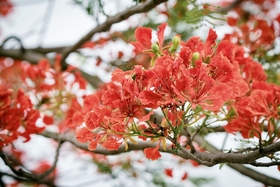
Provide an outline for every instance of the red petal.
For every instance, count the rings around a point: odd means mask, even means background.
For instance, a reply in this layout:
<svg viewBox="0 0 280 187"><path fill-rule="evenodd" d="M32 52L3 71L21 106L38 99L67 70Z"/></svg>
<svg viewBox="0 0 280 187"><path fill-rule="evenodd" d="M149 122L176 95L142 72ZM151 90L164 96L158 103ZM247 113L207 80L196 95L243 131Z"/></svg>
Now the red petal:
<svg viewBox="0 0 280 187"><path fill-rule="evenodd" d="M77 133L76 134L76 138L79 142L84 143L85 143L92 140L95 136L94 135L94 134L85 127L84 127L80 129L79 129Z"/></svg>
<svg viewBox="0 0 280 187"><path fill-rule="evenodd" d="M173 170L169 168L166 168L165 170L165 174L170 177L173 177L173 172L172 174Z"/></svg>
<svg viewBox="0 0 280 187"><path fill-rule="evenodd" d="M54 121L52 116L45 116L43 117L43 121L46 125L50 125L54 123Z"/></svg>
<svg viewBox="0 0 280 187"><path fill-rule="evenodd" d="M142 91L139 95L139 99L141 103L147 107L152 108L156 108L158 107L157 103L162 97L162 96L158 94L153 92L154 91L143 90L145 91Z"/></svg>
<svg viewBox="0 0 280 187"><path fill-rule="evenodd" d="M189 173L185 172L181 179L182 180L186 180L188 178L188 174Z"/></svg>
<svg viewBox="0 0 280 187"><path fill-rule="evenodd" d="M155 113L152 111L151 110L148 114L139 119L139 122L148 121L149 120L151 115Z"/></svg>
<svg viewBox="0 0 280 187"><path fill-rule="evenodd" d="M163 23L159 26L158 27L158 32L157 32L159 47L161 48L163 44L164 40L164 31L167 25L167 23Z"/></svg>
<svg viewBox="0 0 280 187"><path fill-rule="evenodd" d="M100 104L100 100L97 94L90 94L92 95L87 95L84 99L84 108L85 112L89 112L92 108L99 105Z"/></svg>
<svg viewBox="0 0 280 187"><path fill-rule="evenodd" d="M119 146L120 148L121 143L118 142L118 140L112 137L108 137L104 142L102 145L103 145L103 147L109 150L118 150Z"/></svg>
<svg viewBox="0 0 280 187"><path fill-rule="evenodd" d="M145 28L141 27L135 30L135 34L136 40L142 44L146 49L150 49L151 47L152 31L153 30L149 28Z"/></svg>
<svg viewBox="0 0 280 187"><path fill-rule="evenodd" d="M89 143L88 148L88 149L92 151L96 149L98 143L101 139L102 138L104 137L98 134L94 134L94 136L93 140Z"/></svg>
<svg viewBox="0 0 280 187"><path fill-rule="evenodd" d="M145 147L144 152L146 156L146 158L153 160L156 160L161 157L161 155L158 150L158 146L154 148L146 148Z"/></svg>
<svg viewBox="0 0 280 187"><path fill-rule="evenodd" d="M207 56L212 54L212 48L215 44L215 40L217 39L217 35L215 31L214 30L210 28L207 39L206 38L205 49L205 57L207 57Z"/></svg>

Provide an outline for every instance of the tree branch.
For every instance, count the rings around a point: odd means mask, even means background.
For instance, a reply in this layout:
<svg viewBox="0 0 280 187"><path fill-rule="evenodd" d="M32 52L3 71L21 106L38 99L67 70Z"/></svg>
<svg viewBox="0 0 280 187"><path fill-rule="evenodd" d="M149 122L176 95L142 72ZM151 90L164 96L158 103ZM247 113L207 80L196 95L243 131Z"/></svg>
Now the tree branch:
<svg viewBox="0 0 280 187"><path fill-rule="evenodd" d="M21 181L27 181L35 183L45 184L51 187L56 187L56 186L52 181L43 179L39 177L35 174L30 172L27 172L20 168L21 169L16 169L13 164L7 157L4 153L5 152L0 151L0 156L4 162L11 170L17 176L9 175L10 176L17 180L18 178L20 182Z"/></svg>
<svg viewBox="0 0 280 187"><path fill-rule="evenodd" d="M45 172L39 175L38 177L40 178L44 178L48 176L51 172L53 172L56 167L58 161L59 155L59 151L63 142L59 140L58 143L57 150L56 148L56 153L55 157L54 162L51 168L50 168Z"/></svg>
<svg viewBox="0 0 280 187"><path fill-rule="evenodd" d="M207 149L211 153L205 152L201 152L197 151L193 153L183 148L177 152L168 147L165 152L160 146L159 151L164 152L171 153L179 156L184 159L191 159L196 160L199 164L209 166L213 166L217 164L224 163L231 163L228 166L249 177L264 184L272 186L280 186L280 180L273 178L257 172L244 166L236 164L251 164L255 162L259 158L263 157L268 154L276 152L280 150L280 141L263 148L261 153L257 150L245 154L227 153L223 153L213 146L207 142L200 136L195 136L194 140ZM92 152L105 155L114 155L135 150L142 150L145 148L155 147L157 144L152 144L148 142L140 142L137 144L129 144L127 151L123 144L118 150L114 151L110 151L99 147ZM45 131L40 135L57 140L69 142L79 148L88 151L88 144L78 142L74 136L69 134L59 134L51 132Z"/></svg>
<svg viewBox="0 0 280 187"><path fill-rule="evenodd" d="M234 1L227 6L225 7L223 7L217 10L218 12L225 13L229 13L227 12L235 8L241 4L244 0L236 0Z"/></svg>
<svg viewBox="0 0 280 187"><path fill-rule="evenodd" d="M261 153L257 150L255 150L249 153L244 154L228 153L223 153L207 142L203 138L196 136L194 140L207 149L211 153L205 152L201 152L197 151L193 153L187 150L183 150L178 153L170 148L165 151L169 153L175 154L185 159L195 159L193 155L199 159L208 162L208 164L205 163L204 165L211 166L222 163L248 164L250 164L254 162L258 159L270 154L274 153L280 150L280 142L275 143L264 147ZM45 131L41 135L58 141L59 140L69 142L77 147L88 151L88 144L78 142L74 136L70 134L61 134ZM155 147L156 144L152 144L148 142L138 142L138 144L130 144L127 151L138 150L142 150L145 148ZM125 152L125 147L121 146L118 150L114 151L110 151L99 147L92 152L106 155L112 155L119 154ZM162 149L159 150L162 151Z"/></svg>
<svg viewBox="0 0 280 187"><path fill-rule="evenodd" d="M100 32L104 32L109 30L113 24L118 23L126 19L135 14L147 12L155 7L160 4L167 1L168 0L149 0L145 2L145 3L134 6L128 9L113 16L108 17L108 19L103 23L99 25L93 29L79 40L77 43L70 47L63 50L62 53L62 62L65 62L66 59L71 52L75 51L83 45L86 41L90 40L93 35ZM63 65L62 69L66 69L66 64Z"/></svg>
<svg viewBox="0 0 280 187"><path fill-rule="evenodd" d="M268 186L271 186L280 187L280 180L274 178L258 172L252 169L251 169L239 164L235 164L230 162L225 162L223 163L228 163L230 164L226 164L233 169L234 169L245 176L260 182ZM222 154L226 155L227 154L223 153L213 146L207 142L202 138L196 135L195 140L198 143L211 153L220 155ZM265 147L264 146L265 151L269 151L274 150L274 152L276 152L280 150L280 142L277 142L273 144ZM236 155L240 155L237 157L243 157L243 155L244 155L244 158L252 155L253 156L259 153L259 150L254 150L253 152L246 154L238 154ZM256 162L255 161L247 163L247 164L251 164ZM236 153L231 153L231 155L234 154Z"/></svg>
<svg viewBox="0 0 280 187"><path fill-rule="evenodd" d="M272 162L264 163L258 162L254 162L250 164L257 167L266 167L275 166L279 166L280 164L280 162L278 161L274 161Z"/></svg>
<svg viewBox="0 0 280 187"><path fill-rule="evenodd" d="M46 56L40 53L32 51L33 50L25 49L24 53L22 53L21 49L11 49L11 50L0 48L0 56L9 57L14 59L25 60L33 64L37 64L41 59L46 58Z"/></svg>

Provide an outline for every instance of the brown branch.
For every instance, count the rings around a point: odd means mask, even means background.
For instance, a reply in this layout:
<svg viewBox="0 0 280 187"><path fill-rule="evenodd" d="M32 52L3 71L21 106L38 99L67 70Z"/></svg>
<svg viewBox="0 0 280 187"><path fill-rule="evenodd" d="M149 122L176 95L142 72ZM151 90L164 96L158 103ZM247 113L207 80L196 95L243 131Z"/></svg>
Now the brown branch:
<svg viewBox="0 0 280 187"><path fill-rule="evenodd" d="M111 151L103 148L99 146L94 150L90 152L92 152L97 154L108 155L115 155L127 152L141 150L141 151L145 149L146 148L151 148L156 146L158 144L147 142L138 142L138 144L128 143L128 148L126 151L124 145L120 146L121 147L117 150ZM68 142L72 144L78 148L88 151L88 144L78 142L74 136L70 134L60 134L47 131L45 131L40 134L48 138L51 138L57 141L60 140L66 142ZM212 164L207 161L205 161L201 160L194 155L189 151L187 150L177 150L179 151L174 150L167 146L165 151L162 147L163 146L160 146L158 151L165 152L180 156L182 158L187 160L190 159L196 160L199 164L208 166L212 166Z"/></svg>
<svg viewBox="0 0 280 187"><path fill-rule="evenodd" d="M17 180L18 178L21 181L28 181L33 183L44 184L45 184L51 187L56 187L56 186L52 181L43 179L39 177L35 174L31 172L24 171L24 170L20 168L21 169L16 169L13 164L4 153L5 152L0 151L0 156L4 162L11 170L16 176L17 174L16 178L15 176L10 176Z"/></svg>
<svg viewBox="0 0 280 187"><path fill-rule="evenodd" d="M223 13L229 13L227 12L235 8L241 4L241 3L245 1L243 0L236 0L234 1L227 6L225 7L220 8L216 11Z"/></svg>
<svg viewBox="0 0 280 187"><path fill-rule="evenodd" d="M7 176L12 178L19 182L30 182L30 181L24 178L19 177L8 173L2 172L0 170L0 176Z"/></svg>
<svg viewBox="0 0 280 187"><path fill-rule="evenodd" d="M260 150L255 150L251 152L247 153L240 154L234 153L223 153L199 136L197 136L193 139L204 148L208 150L211 153L199 153L198 157L204 160L208 160L215 165L215 164L226 163L246 164L250 164L258 159L274 153L280 150L280 142L276 142L267 146L263 147L261 152L258 151Z"/></svg>
<svg viewBox="0 0 280 187"><path fill-rule="evenodd" d="M46 177L53 172L56 167L58 160L59 156L59 152L62 144L63 142L59 140L58 143L57 150L56 148L56 153L55 157L54 162L51 168L50 168L46 171L38 176L40 178L44 178Z"/></svg>
<svg viewBox="0 0 280 187"><path fill-rule="evenodd" d="M25 60L31 63L32 64L37 64L41 59L46 58L45 53L47 53L53 51L60 52L57 50L61 50L61 48L41 48L27 49L26 48L24 53L20 52L22 51L18 49L11 49L9 50L0 48L0 56L9 57L20 60ZM103 83L102 82L98 76L94 76L87 73L81 70L78 71L80 71L82 76L95 88L97 88L99 84ZM50 62L51 64L52 66L52 62Z"/></svg>
<svg viewBox="0 0 280 187"><path fill-rule="evenodd" d="M69 46L60 46L58 47L49 47L45 48L41 47L35 48L30 48L31 51L37 52L42 54L46 54L54 52L59 53L63 52L62 51L62 50L66 50L66 49L71 47Z"/></svg>
<svg viewBox="0 0 280 187"><path fill-rule="evenodd" d="M258 159L270 154L274 153L280 150L280 142L275 143L267 146L263 148L261 153L257 150L245 154L227 153L223 153L207 142L201 137L197 136L194 140L197 142L208 150L211 153L205 152L194 152L192 155L189 150L184 151L184 154L176 154L185 159L189 159L193 157L189 155L195 156L201 160L204 160L210 163L205 165L212 166L222 163L229 163L248 164L252 163ZM40 135L57 140L65 141L71 143L77 147L82 149L87 150L88 144L81 143L76 140L75 136L68 134L59 134L47 131L45 131ZM148 142L138 142L138 144L130 144L130 145L127 151L138 150L142 150L145 148L154 147L155 145ZM93 152L106 155L112 155L119 154L125 152L124 146L120 146L119 150L114 151L110 151L99 147ZM175 150L170 149L165 152L167 152L175 154Z"/></svg>
<svg viewBox="0 0 280 187"><path fill-rule="evenodd" d="M0 49L0 56L13 58L14 59L21 60L25 60L31 62L29 63L37 64L41 59L46 58L46 56L42 54L38 53L28 49L25 49L25 51L23 54L22 51L19 49L15 49L9 50L1 48Z"/></svg>
<svg viewBox="0 0 280 187"><path fill-rule="evenodd" d="M186 127L184 128L182 129L184 130L182 130L187 137L187 143L190 147L191 149L191 153L197 152L196 151L196 150L192 142L192 139L190 133L188 132L188 128Z"/></svg>
<svg viewBox="0 0 280 187"><path fill-rule="evenodd" d="M71 52L75 51L79 48L87 41L91 39L94 34L102 32L109 31L112 25L119 22L123 21L131 16L135 14L147 12L149 11L158 5L162 3L168 1L166 0L149 0L145 2L145 3L134 6L128 9L113 16L108 17L108 19L103 23L99 25L93 29L79 40L78 42L69 48L64 49L62 52L62 62L65 62L66 59ZM65 63L63 68L62 66L62 69L66 69L66 65Z"/></svg>
<svg viewBox="0 0 280 187"><path fill-rule="evenodd" d="M258 162L254 162L250 164L257 167L266 167L275 166L279 166L280 164L280 162L278 161L274 161L272 162L264 163Z"/></svg>
<svg viewBox="0 0 280 187"><path fill-rule="evenodd" d="M168 0L149 0L142 4L137 5L130 8L113 16L109 17L103 24L99 25L92 30L78 41L77 43L72 46L61 47L53 48L40 48L26 49L24 53L18 49L9 49L11 50L0 48L0 56L10 57L15 59L24 60L28 61L33 64L37 64L42 58L46 58L46 54L54 51L62 54L62 69L66 69L67 67L65 60L71 52L75 51L81 47L86 41L90 40L93 35L100 32L104 32L109 30L113 24L120 22L126 19L135 14L140 13L146 12L152 9L158 5ZM97 87L101 80L96 76L92 76L82 71L81 70L82 75L93 87Z"/></svg>
<svg viewBox="0 0 280 187"><path fill-rule="evenodd" d="M116 155L121 153L133 151L142 150L146 148L151 148L156 146L156 144L155 143L143 142L138 142L138 144L129 143L128 149L126 151L124 145L120 146L121 147L117 150L111 151L103 148L99 146L93 151L92 152L94 153L106 155ZM60 140L64 142L68 142L74 145L78 148L88 151L88 144L84 143L81 143L77 141L74 135L70 134L60 134L52 132L46 131L45 131L40 134L41 135L45 137L50 138L51 138L57 141ZM166 152L174 153L176 152L169 148L168 147ZM160 148L161 151L164 151L162 150L164 149Z"/></svg>
<svg viewBox="0 0 280 187"><path fill-rule="evenodd" d="M228 161L223 163L228 163L230 164L226 164L233 169L234 169L245 176L260 182L268 186L271 186L280 187L280 180L274 178L258 172L252 169L246 167L242 165L229 162L231 160L226 160ZM223 153L213 146L206 141L202 138L198 136L195 136L195 141L205 148L208 151L213 154L222 155L231 155L236 153L231 153L227 154ZM262 149L269 152L271 151L276 152L280 150L280 142L277 142L273 144L265 147ZM259 150L254 150L253 152L246 154L236 154L240 156L237 157L244 157L245 160L249 159L245 157L253 157L259 153ZM251 164L255 162L256 161L250 161L246 164ZM257 158L253 158L253 160L255 159ZM242 163L245 164L247 163Z"/></svg>
<svg viewBox="0 0 280 187"><path fill-rule="evenodd" d="M160 151L169 153L177 155L184 159L192 159L196 161L201 165L212 166L222 163L230 163L229 166L241 173L241 172L250 171L249 173L245 173L245 175L255 180L263 183L267 185L278 186L275 184L280 184L280 180L275 179L271 177L261 174L253 170L249 169L244 166L235 164L249 164L253 163L258 159L263 157L266 155L276 152L280 150L280 141L263 148L261 153L257 150L245 154L227 153L223 153L207 142L199 136L195 136L195 141L206 148L210 152L201 152L197 151L193 153L183 148L180 150L176 151L168 147L165 152L160 146ZM152 144L148 142L138 142L138 144L129 144L127 151L123 144L119 149L114 151L110 151L100 147L93 151L92 152L105 155L114 155L135 150L142 150L145 148L155 147L157 144ZM40 135L57 140L69 142L77 147L87 151L88 144L78 142L74 136L69 134L59 134L51 132L45 131ZM260 178L254 176L264 175ZM264 178L270 180L263 180Z"/></svg>
<svg viewBox="0 0 280 187"><path fill-rule="evenodd" d="M228 166L237 171L243 175L248 177L256 181L258 181L266 185L267 186L280 187L280 180L274 178L258 172L254 170L249 168L242 165L234 164L228 164Z"/></svg>

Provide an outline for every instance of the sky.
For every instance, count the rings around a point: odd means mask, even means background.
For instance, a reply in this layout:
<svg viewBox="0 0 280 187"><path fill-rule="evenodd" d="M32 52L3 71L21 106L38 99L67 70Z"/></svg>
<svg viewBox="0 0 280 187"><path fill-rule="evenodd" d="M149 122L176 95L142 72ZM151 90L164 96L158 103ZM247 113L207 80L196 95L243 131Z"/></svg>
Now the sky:
<svg viewBox="0 0 280 187"><path fill-rule="evenodd" d="M76 42L96 25L94 18L87 15L86 13L81 7L73 5L72 0L52 0L54 1L42 0L38 1L34 0L14 0L15 7L13 12L5 18L0 18L0 45L8 36L16 36L22 39L24 47L49 47L74 44ZM261 184L241 175L235 171L227 167L224 167L220 170L218 165L211 168L204 167L194 168L188 167L187 169L191 176L199 176L203 175L216 178L214 186L219 187L234 187L242 185L248 187L261 187ZM65 171L70 170L72 166L78 168L83 165L83 161L78 161L79 158L73 156L73 158L64 157L63 164L60 160L59 165L65 168ZM279 171L274 167L269 168L257 168L257 170L280 179ZM108 12L113 13L125 6L124 1L116 1L111 0L112 5L108 8ZM219 147L224 138L218 134L212 134L208 139L210 142ZM97 71L91 70L87 71L101 76L107 81L110 81L110 76L103 77L104 73L101 69ZM233 136L229 136L227 142L226 147L230 148L230 147L239 143L235 141ZM126 25L121 23L113 26L113 29L125 29ZM40 139L32 144L40 148L40 144L45 144L45 140ZM33 150L34 157L39 157L49 154L47 153L38 155L38 151ZM99 181L95 186L102 186L105 184ZM89 168L86 173L93 173L93 168ZM72 57L69 61L75 61L79 57ZM173 168L172 162L166 164ZM91 184L85 184L85 186L93 186L91 181ZM53 9L48 9L48 6L53 6ZM49 22L47 27L43 23ZM4 164L0 161L0 168ZM70 186L75 186L72 181ZM11 43L8 47L15 45ZM22 144L20 146L24 147L26 145ZM40 31L43 28L45 32ZM106 176L103 180L106 181ZM213 187L213 184L208 185ZM178 170L183 169L179 167Z"/></svg>

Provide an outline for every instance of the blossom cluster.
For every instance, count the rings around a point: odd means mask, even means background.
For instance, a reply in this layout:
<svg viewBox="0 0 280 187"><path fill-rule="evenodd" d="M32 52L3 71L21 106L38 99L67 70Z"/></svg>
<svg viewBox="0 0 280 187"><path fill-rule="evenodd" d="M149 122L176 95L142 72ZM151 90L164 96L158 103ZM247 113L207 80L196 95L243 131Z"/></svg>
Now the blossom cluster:
<svg viewBox="0 0 280 187"><path fill-rule="evenodd" d="M210 29L205 43L198 37L193 37L185 42L180 40L180 36L175 35L170 44L164 46L164 30L168 24L164 23L158 27L157 37L158 41L152 44L152 30L148 28L137 28L135 32L136 42L131 43L135 48L135 54L148 54L151 58L150 68L145 69L137 64L132 70L126 71L116 69L112 74L112 82L102 92L100 99L92 103L92 110L86 113L84 118L85 126L78 130L77 139L81 142L89 142L89 150L95 150L98 144L109 150L117 150L123 144L128 149L127 141L137 143L131 136L136 136L144 140L151 138L154 142L158 141L158 145L153 148L147 148L143 151L149 159L156 159L160 157L158 150L160 143L166 150L166 139L178 139L181 127L190 125L202 118L219 115L222 110L225 116L223 120L229 121L225 128L228 132L235 133L240 131L245 138L259 136L264 126L268 123L269 130L275 130L279 119L280 91L278 86L266 83L266 76L260 64L247 57L243 49L227 40L216 43L217 35L214 30ZM161 111L164 117L158 122L151 117L157 108Z"/></svg>
<svg viewBox="0 0 280 187"><path fill-rule="evenodd" d="M43 124L38 124L39 119L46 125L54 125L55 112L58 117L61 110L61 105L66 104L65 99L70 93L67 94L66 86L72 87L73 84L77 83L80 89L85 89L86 85L86 81L82 79L80 73L72 73L75 69L70 66L66 72L61 72L60 57L58 56L55 62L54 68L51 68L50 64L46 59L42 59L37 65L32 65L28 63L9 59L1 58L0 61L0 148L8 145L20 137L24 137L26 142L30 140L30 135L42 132L45 129ZM68 82L67 78L70 74L70 72L75 76L73 81Z"/></svg>

